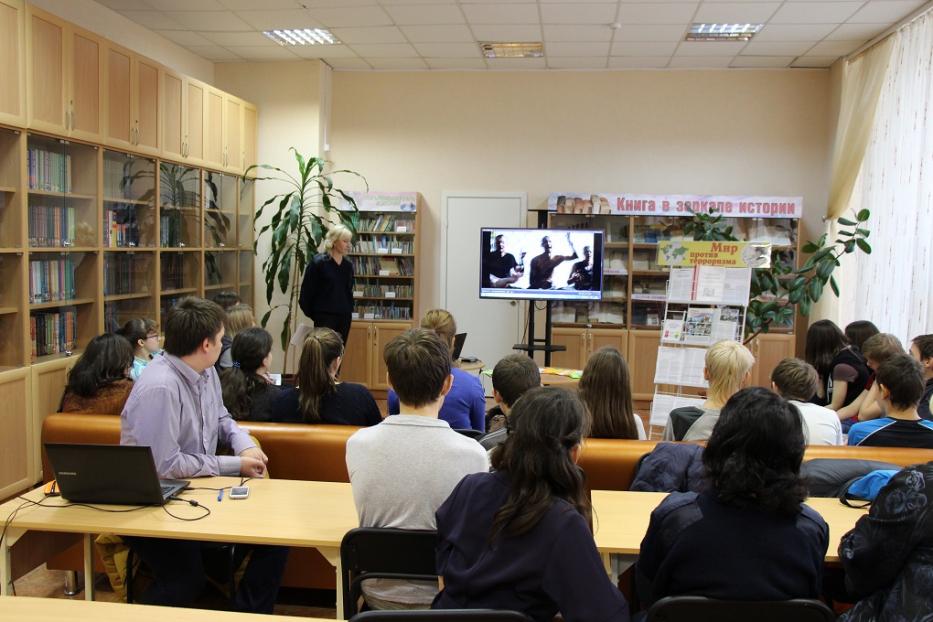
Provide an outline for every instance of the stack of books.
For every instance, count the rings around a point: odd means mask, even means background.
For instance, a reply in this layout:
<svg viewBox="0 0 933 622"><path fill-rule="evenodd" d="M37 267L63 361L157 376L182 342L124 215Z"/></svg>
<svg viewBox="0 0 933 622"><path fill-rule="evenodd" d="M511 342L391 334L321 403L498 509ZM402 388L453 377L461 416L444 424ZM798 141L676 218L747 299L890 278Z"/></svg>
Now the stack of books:
<svg viewBox="0 0 933 622"><path fill-rule="evenodd" d="M33 359L40 356L69 352L75 349L76 329L76 311L74 307L67 307L53 312L38 312L30 315L30 332L32 343L32 355Z"/></svg>
<svg viewBox="0 0 933 622"><path fill-rule="evenodd" d="M31 259L29 277L30 303L43 303L75 298L75 264L71 255L49 259Z"/></svg>

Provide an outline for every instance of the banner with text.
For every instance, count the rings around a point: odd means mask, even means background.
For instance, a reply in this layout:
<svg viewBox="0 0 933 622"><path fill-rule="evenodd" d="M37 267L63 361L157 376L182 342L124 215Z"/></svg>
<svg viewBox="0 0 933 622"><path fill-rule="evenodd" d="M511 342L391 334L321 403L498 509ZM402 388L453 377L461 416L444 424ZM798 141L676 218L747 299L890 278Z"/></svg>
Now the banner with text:
<svg viewBox="0 0 933 622"><path fill-rule="evenodd" d="M662 266L685 267L703 265L744 268L768 268L771 263L771 244L766 242L704 241L659 241L657 263Z"/></svg>
<svg viewBox="0 0 933 622"><path fill-rule="evenodd" d="M727 217L750 218L787 218L798 219L802 217L803 197L773 196L678 195L660 195L605 193L552 193L548 200L548 210L559 213L578 214L595 214L633 216L686 216L692 213L718 213Z"/></svg>
<svg viewBox="0 0 933 622"><path fill-rule="evenodd" d="M417 192L380 192L376 191L366 192L354 192L347 193L356 201L358 210L362 212L371 211L380 211L387 212L392 211L415 212L417 207ZM351 210L350 204L346 201L341 201L340 210Z"/></svg>

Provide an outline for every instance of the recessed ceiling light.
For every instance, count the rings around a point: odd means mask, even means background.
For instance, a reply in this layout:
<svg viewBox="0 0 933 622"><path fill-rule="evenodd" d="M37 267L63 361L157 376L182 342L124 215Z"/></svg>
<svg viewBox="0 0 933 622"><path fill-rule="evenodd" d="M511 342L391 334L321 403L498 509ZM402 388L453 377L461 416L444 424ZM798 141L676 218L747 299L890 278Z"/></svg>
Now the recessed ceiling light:
<svg viewBox="0 0 933 622"><path fill-rule="evenodd" d="M306 28L304 29L279 29L264 31L263 34L268 38L283 46L288 45L296 46L305 45L332 45L341 43L328 30L316 28Z"/></svg>
<svg viewBox="0 0 933 622"><path fill-rule="evenodd" d="M542 58L544 55L543 44L540 42L520 42L516 43L504 42L485 42L480 44L482 51L484 57L490 59L515 58Z"/></svg>
<svg viewBox="0 0 933 622"><path fill-rule="evenodd" d="M684 40L691 41L748 41L763 28L763 24L719 24L693 23Z"/></svg>

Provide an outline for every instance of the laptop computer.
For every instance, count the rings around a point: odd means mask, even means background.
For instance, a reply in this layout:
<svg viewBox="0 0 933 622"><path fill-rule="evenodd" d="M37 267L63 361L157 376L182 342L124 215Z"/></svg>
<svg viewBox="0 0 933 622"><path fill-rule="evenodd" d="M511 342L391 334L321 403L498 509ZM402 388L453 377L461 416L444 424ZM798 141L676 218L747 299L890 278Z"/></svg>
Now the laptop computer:
<svg viewBox="0 0 933 622"><path fill-rule="evenodd" d="M82 503L133 505L163 505L171 498L190 484L187 480L159 480L150 448L146 446L102 445L92 444L60 444L46 443L45 447L61 495L68 501Z"/></svg>
<svg viewBox="0 0 933 622"><path fill-rule="evenodd" d="M456 334L455 333L452 354L452 359L455 361L460 358L467 334L468 333L460 333Z"/></svg>

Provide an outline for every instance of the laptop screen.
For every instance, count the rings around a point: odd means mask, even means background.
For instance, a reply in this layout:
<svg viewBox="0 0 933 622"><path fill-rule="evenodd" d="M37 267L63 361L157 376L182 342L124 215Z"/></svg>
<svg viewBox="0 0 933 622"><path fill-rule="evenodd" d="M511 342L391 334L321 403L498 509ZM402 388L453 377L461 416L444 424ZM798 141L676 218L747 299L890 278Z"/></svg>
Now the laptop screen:
<svg viewBox="0 0 933 622"><path fill-rule="evenodd" d="M468 333L459 333L454 336L454 341L452 355L452 359L456 360L460 358L467 334Z"/></svg>

